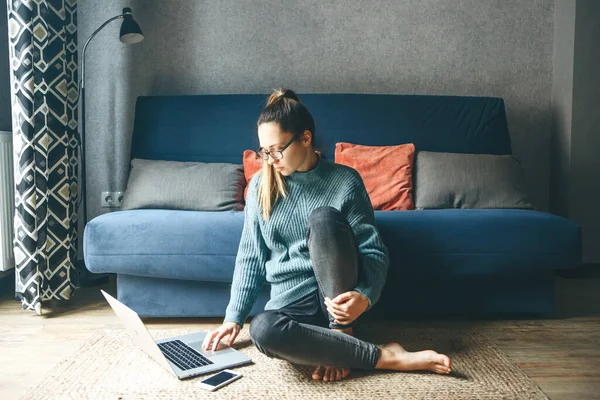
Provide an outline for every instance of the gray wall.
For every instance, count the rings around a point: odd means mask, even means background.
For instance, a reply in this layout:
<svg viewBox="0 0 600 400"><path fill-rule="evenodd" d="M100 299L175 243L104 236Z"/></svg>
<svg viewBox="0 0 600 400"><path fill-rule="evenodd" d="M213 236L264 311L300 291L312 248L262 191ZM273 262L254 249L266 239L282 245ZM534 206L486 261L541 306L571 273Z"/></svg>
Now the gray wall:
<svg viewBox="0 0 600 400"><path fill-rule="evenodd" d="M553 79L552 104L554 117L552 143L551 196L551 211L571 219L581 225L583 242L583 263L600 263L600 213L597 206L600 195L600 117L598 110L600 99L600 26L600 3L596 0L561 0L556 3L555 19L554 70Z"/></svg>
<svg viewBox="0 0 600 400"><path fill-rule="evenodd" d="M575 0L556 1L555 12L553 71L552 104L553 111L551 165L550 210L559 215L568 217L568 196L570 189L569 173L570 169L572 112L573 98L573 65L575 34Z"/></svg>
<svg viewBox="0 0 600 400"><path fill-rule="evenodd" d="M11 108L10 77L8 36L7 8L5 4L3 7L0 7L0 131L12 131Z"/></svg>
<svg viewBox="0 0 600 400"><path fill-rule="evenodd" d="M101 2L81 1L78 6L79 46L105 20L121 12L122 6L131 6L145 34L145 41L128 47L118 41L119 22L114 22L98 35L88 47L86 68L88 211L90 219L111 210L100 208L100 192L104 190L124 190L126 186L133 106L137 94L267 93L276 86L287 86L299 92L402 93L499 96L505 98L514 154L522 161L529 193L540 210L548 210L549 204L552 75L554 31L554 0L480 0L328 1L309 0L301 2L241 1L214 2L181 0L159 1L133 0L106 0Z"/></svg>
<svg viewBox="0 0 600 400"><path fill-rule="evenodd" d="M577 0L573 76L573 103L571 149L571 164L569 206L569 217L582 225L584 255L584 262L600 262L600 212L598 208L600 196L600 10L600 0Z"/></svg>

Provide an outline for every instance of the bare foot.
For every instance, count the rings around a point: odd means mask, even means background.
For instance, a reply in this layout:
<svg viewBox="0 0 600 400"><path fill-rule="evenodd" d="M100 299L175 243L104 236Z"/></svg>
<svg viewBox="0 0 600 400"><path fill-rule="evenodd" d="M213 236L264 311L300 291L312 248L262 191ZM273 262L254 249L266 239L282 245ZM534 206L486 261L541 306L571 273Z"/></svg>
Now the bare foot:
<svg viewBox="0 0 600 400"><path fill-rule="evenodd" d="M326 382L338 381L343 379L347 377L350 373L350 369L346 368L341 368L325 366L318 366L315 370L312 375L312 380L322 380ZM334 330L351 335L353 335L353 329L352 327L344 329L332 329Z"/></svg>
<svg viewBox="0 0 600 400"><path fill-rule="evenodd" d="M326 382L338 381L343 379L347 377L350 373L350 369L346 368L342 368L322 366L318 366L315 370L312 375L312 380L322 380Z"/></svg>
<svg viewBox="0 0 600 400"><path fill-rule="evenodd" d="M381 354L375 369L386 369L402 371L425 370L431 371L440 374L449 374L451 371L451 360L446 355L440 354L432 350L427 350L416 352L407 352L400 344L392 342L380 347Z"/></svg>

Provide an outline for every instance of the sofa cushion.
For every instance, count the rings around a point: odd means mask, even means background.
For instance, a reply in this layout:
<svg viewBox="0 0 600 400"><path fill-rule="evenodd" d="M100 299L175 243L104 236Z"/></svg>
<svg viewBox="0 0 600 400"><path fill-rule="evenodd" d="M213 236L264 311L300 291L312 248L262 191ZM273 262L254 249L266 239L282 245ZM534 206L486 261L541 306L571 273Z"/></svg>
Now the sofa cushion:
<svg viewBox="0 0 600 400"><path fill-rule="evenodd" d="M121 209L126 210L147 208L210 211L243 210L242 198L244 185L243 166L239 164L221 163L183 162L158 160L132 159L131 167Z"/></svg>
<svg viewBox="0 0 600 400"><path fill-rule="evenodd" d="M161 278L203 280L221 282L231 282L233 274L234 265L244 222L244 213L240 211L213 212L178 210L144 209L136 210L118 211L101 215L89 221L84 230L84 255L87 268L93 272L109 272Z"/></svg>
<svg viewBox="0 0 600 400"><path fill-rule="evenodd" d="M578 226L570 220L543 212L528 210L487 210L452 209L446 210L375 211L379 231L390 252L389 280L418 276L437 279L444 276L483 275L522 273L538 269L551 269L571 267L580 263L580 234ZM244 220L244 212L208 212L173 210L130 210L103 214L89 221L84 230L84 255L87 268L96 273L117 273L160 278L231 282Z"/></svg>
<svg viewBox="0 0 600 400"><path fill-rule="evenodd" d="M440 276L521 274L536 270L550 270L573 267L580 263L580 227L568 219L545 212L513 209L447 209L443 210L420 210L391 212L375 211L378 227L390 253L390 258L395 265L389 270L391 274L399 273L405 277L411 275L436 279Z"/></svg>
<svg viewBox="0 0 600 400"><path fill-rule="evenodd" d="M300 99L310 111L317 127L316 142L325 159L334 160L335 143L342 141L378 146L414 143L417 150L491 154L512 154L510 139L503 99L489 97L398 94L371 94L301 93ZM211 95L139 96L136 101L130 158L165 159L180 161L226 162L238 163L244 150L258 148L256 121L264 107L267 94L212 94Z"/></svg>
<svg viewBox="0 0 600 400"><path fill-rule="evenodd" d="M412 143L392 146L368 146L342 142L338 142L335 148L335 162L348 166L356 170L362 178L374 209L379 210L409 210L414 209L412 193L413 189L412 175L415 147Z"/></svg>
<svg viewBox="0 0 600 400"><path fill-rule="evenodd" d="M521 165L515 157L510 155L467 154L421 151L417 153L415 164L415 208L420 209L465 208L502 208L535 209L525 192L523 171Z"/></svg>

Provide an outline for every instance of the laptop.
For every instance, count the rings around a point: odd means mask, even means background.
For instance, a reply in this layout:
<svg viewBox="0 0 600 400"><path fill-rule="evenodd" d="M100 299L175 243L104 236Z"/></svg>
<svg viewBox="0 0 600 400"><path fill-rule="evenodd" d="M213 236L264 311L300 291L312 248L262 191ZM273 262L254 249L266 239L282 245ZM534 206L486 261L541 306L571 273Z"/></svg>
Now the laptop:
<svg viewBox="0 0 600 400"><path fill-rule="evenodd" d="M201 332L158 340L155 341L136 312L131 309L101 289L104 296L129 333L133 341L138 344L140 348L165 369L173 373L177 378L182 379L246 364L253 361L242 353L230 347L225 347L216 351L204 351L201 347L207 332Z"/></svg>

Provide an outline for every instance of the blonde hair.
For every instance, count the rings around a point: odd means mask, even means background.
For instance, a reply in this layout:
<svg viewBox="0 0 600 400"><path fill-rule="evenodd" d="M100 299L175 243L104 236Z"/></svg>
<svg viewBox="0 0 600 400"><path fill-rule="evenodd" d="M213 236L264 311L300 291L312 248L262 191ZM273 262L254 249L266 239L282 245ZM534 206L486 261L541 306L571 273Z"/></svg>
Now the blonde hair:
<svg viewBox="0 0 600 400"><path fill-rule="evenodd" d="M260 116L257 123L257 127L263 123L275 122L279 124L280 128L283 132L290 132L295 135L301 135L306 129L312 133L314 142L314 134L315 130L314 121L308 110L300 101L295 92L290 89L279 88L274 90L267 100L267 103ZM268 160L263 160L262 172L262 179L258 188L258 202L262 210L263 219L268 220L273 209L280 197L287 198L286 183L282 175L269 165Z"/></svg>
<svg viewBox="0 0 600 400"><path fill-rule="evenodd" d="M286 184L281 174L274 169L268 162L263 160L262 173L262 179L258 188L258 201L262 211L263 219L269 220L272 209L280 197L287 198Z"/></svg>

